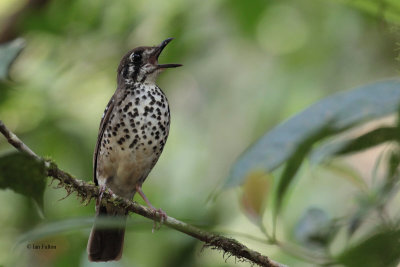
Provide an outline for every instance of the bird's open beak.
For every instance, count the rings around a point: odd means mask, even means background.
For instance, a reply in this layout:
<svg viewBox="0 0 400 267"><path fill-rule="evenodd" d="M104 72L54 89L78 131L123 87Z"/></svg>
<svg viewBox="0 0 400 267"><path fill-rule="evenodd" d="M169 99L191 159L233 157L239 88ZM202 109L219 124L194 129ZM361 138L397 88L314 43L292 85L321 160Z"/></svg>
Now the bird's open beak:
<svg viewBox="0 0 400 267"><path fill-rule="evenodd" d="M175 38L169 38L165 40L157 47L157 48L154 53L154 56L157 63L158 59L158 58L161 53L165 47L166 47L168 43L172 41ZM182 64L157 64L158 68L174 68L182 66Z"/></svg>

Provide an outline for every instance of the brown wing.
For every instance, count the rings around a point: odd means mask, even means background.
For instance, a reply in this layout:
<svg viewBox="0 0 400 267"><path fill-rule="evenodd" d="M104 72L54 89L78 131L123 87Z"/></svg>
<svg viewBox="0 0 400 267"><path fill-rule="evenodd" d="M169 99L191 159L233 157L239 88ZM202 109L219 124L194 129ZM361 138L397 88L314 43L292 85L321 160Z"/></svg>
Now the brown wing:
<svg viewBox="0 0 400 267"><path fill-rule="evenodd" d="M106 126L114 107L115 99L116 94L114 94L108 103L102 117L100 124L98 136L97 141L95 148L93 160L93 180L96 185L98 185L96 174L97 170L97 160L100 147L100 146Z"/></svg>

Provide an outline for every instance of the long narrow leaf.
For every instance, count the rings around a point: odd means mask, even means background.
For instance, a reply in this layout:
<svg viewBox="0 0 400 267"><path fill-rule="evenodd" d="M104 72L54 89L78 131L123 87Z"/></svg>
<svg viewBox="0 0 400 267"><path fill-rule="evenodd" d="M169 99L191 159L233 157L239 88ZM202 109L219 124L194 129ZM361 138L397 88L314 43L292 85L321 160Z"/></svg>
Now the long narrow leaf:
<svg viewBox="0 0 400 267"><path fill-rule="evenodd" d="M366 85L353 90L336 94L320 101L274 128L262 137L243 153L234 165L229 176L225 182L224 188L235 186L242 184L247 174L252 170L256 169L263 170L269 173L293 157L307 140L312 145L325 138L344 131L350 128L365 122L388 115L397 111L400 101L400 80L388 80ZM323 129L329 129L329 131L323 131Z"/></svg>
<svg viewBox="0 0 400 267"><path fill-rule="evenodd" d="M399 131L396 127L381 127L358 137L357 138L331 142L323 145L318 148L312 153L311 158L314 163L319 163L331 157L350 154L362 151L368 149L386 142L400 140Z"/></svg>

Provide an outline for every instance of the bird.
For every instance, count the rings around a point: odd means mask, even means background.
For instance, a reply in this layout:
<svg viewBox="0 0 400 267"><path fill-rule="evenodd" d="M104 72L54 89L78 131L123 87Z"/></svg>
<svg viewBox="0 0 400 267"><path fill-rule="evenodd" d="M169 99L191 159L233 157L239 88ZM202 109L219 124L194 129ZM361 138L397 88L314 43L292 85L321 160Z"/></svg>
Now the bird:
<svg viewBox="0 0 400 267"><path fill-rule="evenodd" d="M102 194L107 189L115 195L131 200L137 192L154 212L159 212L161 216L167 217L165 212L160 209L155 209L142 191L142 185L159 158L166 143L169 132L170 122L170 110L167 98L163 92L156 84L156 79L163 70L183 66L179 64L158 64L158 57L167 45L174 38L168 38L156 46L142 46L133 49L123 56L117 70L117 88L107 105L101 119L98 136L93 158L93 175L94 183L99 186L100 194L96 202L96 215L93 227L90 234L87 247L89 261L97 262L119 260L122 255L127 214L125 210L110 203L106 204L101 201ZM122 224L112 228L102 228L99 224L99 218L121 218Z"/></svg>

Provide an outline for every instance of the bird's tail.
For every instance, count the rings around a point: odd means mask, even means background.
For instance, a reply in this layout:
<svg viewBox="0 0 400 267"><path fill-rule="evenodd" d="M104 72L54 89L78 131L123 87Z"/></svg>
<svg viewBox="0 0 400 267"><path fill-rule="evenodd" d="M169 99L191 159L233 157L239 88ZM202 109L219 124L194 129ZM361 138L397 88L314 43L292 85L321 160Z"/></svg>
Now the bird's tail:
<svg viewBox="0 0 400 267"><path fill-rule="evenodd" d="M94 224L89 238L87 247L88 257L90 261L98 262L107 261L116 261L120 259L122 254L124 240L125 226L127 216L125 211L118 208L109 204L106 206L101 204L96 207L96 216ZM117 218L121 220L116 227L112 226L112 228L101 227L102 220L98 220L102 218L110 219Z"/></svg>

